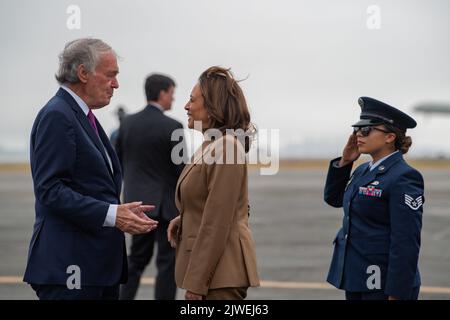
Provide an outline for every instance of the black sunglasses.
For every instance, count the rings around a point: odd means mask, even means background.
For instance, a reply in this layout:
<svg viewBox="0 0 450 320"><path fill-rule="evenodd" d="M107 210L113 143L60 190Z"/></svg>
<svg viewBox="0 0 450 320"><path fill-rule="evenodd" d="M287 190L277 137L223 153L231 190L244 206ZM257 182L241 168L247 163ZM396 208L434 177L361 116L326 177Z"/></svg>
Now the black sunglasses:
<svg viewBox="0 0 450 320"><path fill-rule="evenodd" d="M366 126L364 127L354 127L353 129L354 134L357 134L358 131L360 131L362 136L366 137L369 136L370 132L373 130L382 131L380 132L388 133L392 133L388 131L387 131L371 126Z"/></svg>

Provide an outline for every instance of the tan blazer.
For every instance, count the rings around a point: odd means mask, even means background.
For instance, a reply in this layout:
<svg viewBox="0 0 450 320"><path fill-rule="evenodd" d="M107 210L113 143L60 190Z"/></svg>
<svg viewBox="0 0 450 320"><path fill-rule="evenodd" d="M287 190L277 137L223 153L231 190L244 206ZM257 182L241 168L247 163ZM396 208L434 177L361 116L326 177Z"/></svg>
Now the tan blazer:
<svg viewBox="0 0 450 320"><path fill-rule="evenodd" d="M179 178L176 189L176 204L181 216L181 226L178 233L178 240L176 256L175 279L178 287L183 288L197 294L206 295L209 289L232 287L241 287L258 286L259 282L253 238L248 225L248 184L247 168L243 146L232 136L227 135L213 142L205 141L202 146L194 155L190 164L186 165ZM239 160L238 164L221 164L208 162L214 157L219 160L234 156L235 163Z"/></svg>

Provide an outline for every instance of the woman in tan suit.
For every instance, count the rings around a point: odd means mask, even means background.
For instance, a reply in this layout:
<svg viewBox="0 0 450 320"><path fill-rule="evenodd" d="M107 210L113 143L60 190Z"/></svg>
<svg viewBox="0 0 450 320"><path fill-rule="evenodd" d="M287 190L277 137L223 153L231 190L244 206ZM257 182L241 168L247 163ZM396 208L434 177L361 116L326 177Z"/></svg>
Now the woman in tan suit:
<svg viewBox="0 0 450 320"><path fill-rule="evenodd" d="M173 247L177 247L176 258L175 279L178 287L186 289L185 299L190 300L213 299L245 299L248 287L259 285L253 237L248 225L248 208L247 167L245 155L249 149L250 140L249 133L253 127L250 121L250 116L243 93L237 82L228 70L220 67L211 67L201 74L198 82L194 87L185 108L188 114L188 127L203 131L204 143L194 154L190 163L186 165L179 178L176 189L176 204L181 215L172 220L168 228L168 239Z"/></svg>

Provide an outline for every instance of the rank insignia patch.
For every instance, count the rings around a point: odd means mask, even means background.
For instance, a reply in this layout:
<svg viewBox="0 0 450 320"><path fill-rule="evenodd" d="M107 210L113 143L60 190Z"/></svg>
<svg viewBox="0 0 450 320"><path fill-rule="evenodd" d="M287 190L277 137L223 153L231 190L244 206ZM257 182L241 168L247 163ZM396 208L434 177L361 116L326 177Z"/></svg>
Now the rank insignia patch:
<svg viewBox="0 0 450 320"><path fill-rule="evenodd" d="M423 203L423 199L422 196L420 196L415 199L412 197L406 194L405 195L405 204L409 206L412 210L417 210L421 207Z"/></svg>

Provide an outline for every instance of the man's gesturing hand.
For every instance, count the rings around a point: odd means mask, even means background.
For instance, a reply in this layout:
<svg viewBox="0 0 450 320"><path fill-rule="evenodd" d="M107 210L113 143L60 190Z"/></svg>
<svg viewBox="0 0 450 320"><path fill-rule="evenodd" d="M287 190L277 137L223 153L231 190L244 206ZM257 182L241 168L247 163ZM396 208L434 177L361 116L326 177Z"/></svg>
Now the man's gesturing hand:
<svg viewBox="0 0 450 320"><path fill-rule="evenodd" d="M133 202L124 204L118 206L117 211L116 218L116 222L115 226L122 231L133 235L136 234L140 234L149 232L153 230L157 227L158 222L147 217L144 212L153 210L155 207L151 205L142 205L142 202Z"/></svg>

